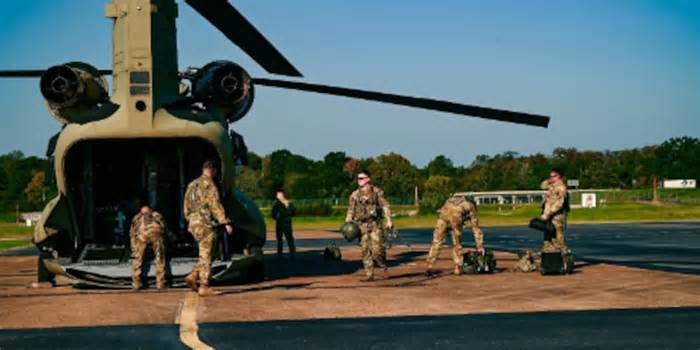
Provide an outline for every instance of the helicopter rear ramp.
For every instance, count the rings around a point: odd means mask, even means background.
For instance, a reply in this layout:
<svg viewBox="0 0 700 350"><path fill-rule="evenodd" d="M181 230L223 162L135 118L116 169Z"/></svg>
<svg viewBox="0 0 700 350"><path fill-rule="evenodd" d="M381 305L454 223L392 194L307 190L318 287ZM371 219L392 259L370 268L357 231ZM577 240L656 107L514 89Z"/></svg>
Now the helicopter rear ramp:
<svg viewBox="0 0 700 350"><path fill-rule="evenodd" d="M52 259L44 261L45 266L52 272L70 279L74 287L81 288L95 288L130 289L132 283L131 278L132 268L131 261L121 262L117 260L86 260L75 264L65 259ZM264 266L261 260L252 255L233 255L230 261L216 260L212 262L212 282L217 283L238 283L251 282L261 279L264 274ZM191 272L197 262L197 258L181 257L172 259L166 264L167 275L170 279L171 287L185 287L184 277ZM144 264L144 270L142 274L145 278L147 286L155 286L155 264L151 261Z"/></svg>

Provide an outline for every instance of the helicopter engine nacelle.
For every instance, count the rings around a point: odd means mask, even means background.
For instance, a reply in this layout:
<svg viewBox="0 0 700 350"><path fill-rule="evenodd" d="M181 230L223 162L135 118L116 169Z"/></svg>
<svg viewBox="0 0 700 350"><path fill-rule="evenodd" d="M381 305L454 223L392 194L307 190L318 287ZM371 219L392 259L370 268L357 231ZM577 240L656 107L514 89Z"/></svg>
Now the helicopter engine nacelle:
<svg viewBox="0 0 700 350"><path fill-rule="evenodd" d="M108 86L107 82L96 68L88 64L80 62L71 62L66 64L54 66L42 74L40 82L41 92L47 102L50 113L61 123L88 122L91 118L86 116L92 110L109 100Z"/></svg>
<svg viewBox="0 0 700 350"><path fill-rule="evenodd" d="M254 89L251 78L247 72L240 66L230 61L214 61L201 68L192 82L192 94L196 101L204 104L207 109L214 112L223 114L227 121L231 123L241 119L250 110L254 97Z"/></svg>

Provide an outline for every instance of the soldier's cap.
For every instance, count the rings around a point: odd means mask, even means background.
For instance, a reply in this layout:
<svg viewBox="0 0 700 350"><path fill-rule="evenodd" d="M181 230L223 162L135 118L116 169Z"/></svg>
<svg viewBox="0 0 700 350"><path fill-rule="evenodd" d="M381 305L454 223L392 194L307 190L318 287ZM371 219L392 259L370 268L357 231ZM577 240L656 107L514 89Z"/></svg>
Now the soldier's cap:
<svg viewBox="0 0 700 350"><path fill-rule="evenodd" d="M213 160L208 160L204 162L202 166L202 169L209 169L216 170L217 168L216 162Z"/></svg>

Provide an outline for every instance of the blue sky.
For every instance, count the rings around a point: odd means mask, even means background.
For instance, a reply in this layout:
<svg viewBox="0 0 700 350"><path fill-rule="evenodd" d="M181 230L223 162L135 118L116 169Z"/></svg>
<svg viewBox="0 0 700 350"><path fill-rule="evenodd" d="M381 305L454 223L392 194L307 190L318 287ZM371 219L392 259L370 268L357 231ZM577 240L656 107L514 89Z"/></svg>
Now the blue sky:
<svg viewBox="0 0 700 350"><path fill-rule="evenodd" d="M627 148L659 143L675 135L700 137L700 2L651 0L479 1L352 1L330 0L269 1L239 0L233 4L305 75L305 81L451 100L457 102L550 115L552 120L547 130L358 100L258 87L252 111L234 127L245 136L250 149L262 155L282 147L317 160L330 151L342 150L355 157L373 156L392 151L401 153L420 167L439 154L447 155L457 164L469 164L477 154L496 154L510 149L525 154L550 151L558 146L600 150ZM78 59L102 68L111 68L111 22L104 17L104 1L46 1L4 3L0 18L0 69L42 68ZM4 109L0 140L0 154L17 149L29 154L43 154L47 139L61 127L47 112L36 80L0 80L0 103ZM202 66L213 59L228 59L242 64L255 77L270 77L262 69L181 1L178 23L179 66Z"/></svg>

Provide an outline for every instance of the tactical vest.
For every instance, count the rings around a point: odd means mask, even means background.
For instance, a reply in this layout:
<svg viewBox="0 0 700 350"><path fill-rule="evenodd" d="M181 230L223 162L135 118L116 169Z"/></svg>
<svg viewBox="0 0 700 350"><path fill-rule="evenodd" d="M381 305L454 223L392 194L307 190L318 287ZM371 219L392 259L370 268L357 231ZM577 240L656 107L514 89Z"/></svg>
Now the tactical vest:
<svg viewBox="0 0 700 350"><path fill-rule="evenodd" d="M358 190L357 201L355 209L355 219L361 222L378 220L382 218L382 210L380 206L379 199L379 195L374 187L370 187L370 193L367 195L363 194L361 190Z"/></svg>

